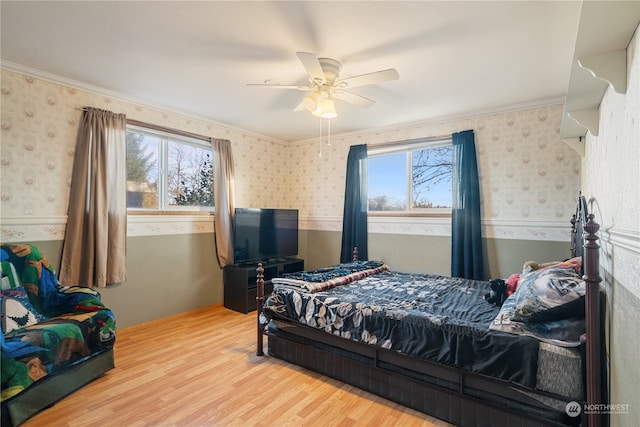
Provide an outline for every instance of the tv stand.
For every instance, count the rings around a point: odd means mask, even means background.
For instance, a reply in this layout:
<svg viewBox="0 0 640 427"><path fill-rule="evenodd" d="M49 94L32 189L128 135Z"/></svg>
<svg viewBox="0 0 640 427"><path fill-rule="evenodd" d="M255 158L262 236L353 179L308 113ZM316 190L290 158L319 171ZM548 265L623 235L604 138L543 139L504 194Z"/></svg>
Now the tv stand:
<svg viewBox="0 0 640 427"><path fill-rule="evenodd" d="M224 306L226 307L245 314L256 309L257 275L256 269L259 261L249 263L243 263L226 266L223 270L224 298ZM304 270L304 260L297 258L279 258L275 259L262 261L264 270L265 288L265 297L269 295L273 288L271 281L272 278L280 276L285 273L295 272Z"/></svg>

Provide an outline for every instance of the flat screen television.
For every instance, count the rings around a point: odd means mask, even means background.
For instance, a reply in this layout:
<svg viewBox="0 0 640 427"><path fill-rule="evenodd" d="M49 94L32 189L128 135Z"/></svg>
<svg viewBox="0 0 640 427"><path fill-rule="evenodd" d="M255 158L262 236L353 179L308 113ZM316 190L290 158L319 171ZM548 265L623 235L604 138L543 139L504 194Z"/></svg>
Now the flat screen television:
<svg viewBox="0 0 640 427"><path fill-rule="evenodd" d="M234 263L243 263L293 257L298 254L298 210L294 209L236 208L234 224Z"/></svg>

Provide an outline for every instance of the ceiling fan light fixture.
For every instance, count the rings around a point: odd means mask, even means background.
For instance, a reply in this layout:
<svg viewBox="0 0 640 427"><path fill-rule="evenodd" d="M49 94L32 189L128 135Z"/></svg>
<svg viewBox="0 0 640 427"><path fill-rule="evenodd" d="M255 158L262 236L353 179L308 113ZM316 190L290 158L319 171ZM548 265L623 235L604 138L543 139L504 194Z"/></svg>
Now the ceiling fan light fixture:
<svg viewBox="0 0 640 427"><path fill-rule="evenodd" d="M304 97L302 101L303 106L309 111L312 112L316 111L320 99L320 95L319 92L314 92Z"/></svg>
<svg viewBox="0 0 640 427"><path fill-rule="evenodd" d="M335 108L335 104L333 100L329 98L319 101L317 107L312 113L315 116L323 118L333 118L337 117L337 113Z"/></svg>
<svg viewBox="0 0 640 427"><path fill-rule="evenodd" d="M315 54L307 52L295 52L307 72L309 79L309 86L293 85L282 85L273 80L266 80L264 84L249 84L253 86L263 86L275 88L310 91L295 108L294 111L307 110L317 117L330 119L337 117L334 100L334 96L345 102L363 107L374 105L375 101L347 90L352 88L379 83L391 80L397 80L400 74L394 69L387 69L349 77L345 79L340 79L341 63L335 59L327 58L318 58Z"/></svg>

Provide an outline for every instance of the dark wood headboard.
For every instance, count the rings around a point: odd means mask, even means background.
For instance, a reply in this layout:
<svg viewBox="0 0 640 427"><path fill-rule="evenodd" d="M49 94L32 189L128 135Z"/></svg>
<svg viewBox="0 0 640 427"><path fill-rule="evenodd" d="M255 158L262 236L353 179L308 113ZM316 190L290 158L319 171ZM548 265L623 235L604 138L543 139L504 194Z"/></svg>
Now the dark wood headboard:
<svg viewBox="0 0 640 427"><path fill-rule="evenodd" d="M570 222L572 226L571 231L571 257L583 256L583 248L584 244L583 240L584 226L588 221L588 211L585 198L580 193L577 199L576 210Z"/></svg>

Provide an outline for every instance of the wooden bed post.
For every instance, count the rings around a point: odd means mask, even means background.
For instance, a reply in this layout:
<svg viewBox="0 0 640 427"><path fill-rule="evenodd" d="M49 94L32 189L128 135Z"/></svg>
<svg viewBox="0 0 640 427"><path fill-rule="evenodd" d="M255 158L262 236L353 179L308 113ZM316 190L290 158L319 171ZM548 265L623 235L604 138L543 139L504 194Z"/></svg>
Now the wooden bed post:
<svg viewBox="0 0 640 427"><path fill-rule="evenodd" d="M571 257L576 257L577 255L576 235L577 233L576 223L577 219L576 215L574 214L571 219L570 221L571 225L571 230L570 251Z"/></svg>
<svg viewBox="0 0 640 427"><path fill-rule="evenodd" d="M262 307L264 302L264 269L262 264L260 261L256 270L257 272L257 294L256 298L257 310L257 349L256 356L264 356L263 347L263 335L260 323L260 319L262 311Z"/></svg>
<svg viewBox="0 0 640 427"><path fill-rule="evenodd" d="M601 378L601 338L600 305L600 283L602 279L599 275L599 249L597 233L601 225L593 221L594 215L589 213L587 222L583 228L584 247L583 262L583 278L586 283L586 294L585 298L586 310L586 378L588 422L589 427L600 427L602 418L597 405L602 404L601 393L602 389Z"/></svg>

